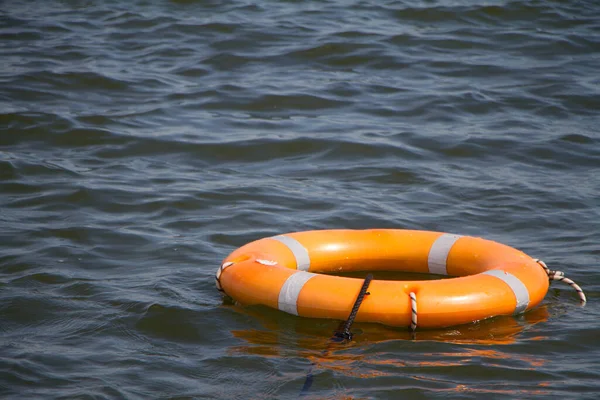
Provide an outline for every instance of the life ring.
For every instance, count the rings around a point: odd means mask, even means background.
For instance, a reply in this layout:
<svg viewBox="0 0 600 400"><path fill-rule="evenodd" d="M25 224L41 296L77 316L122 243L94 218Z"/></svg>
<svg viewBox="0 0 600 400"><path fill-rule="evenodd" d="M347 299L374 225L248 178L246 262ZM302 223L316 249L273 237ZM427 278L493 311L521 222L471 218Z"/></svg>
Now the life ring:
<svg viewBox="0 0 600 400"><path fill-rule="evenodd" d="M329 230L297 232L261 239L245 245L232 252L223 262L216 274L216 288L243 305L262 305L303 317L346 320L362 284L363 279L335 276L336 273L356 271L398 271L447 275L454 278L434 280L410 281L373 280L356 316L356 322L372 322L392 326L409 326L414 313L411 306L418 304L418 326L424 328L437 328L463 324L501 315L520 314L537 306L546 295L549 285L548 275L536 261L517 249L486 239L438 232L384 229L367 230Z"/></svg>

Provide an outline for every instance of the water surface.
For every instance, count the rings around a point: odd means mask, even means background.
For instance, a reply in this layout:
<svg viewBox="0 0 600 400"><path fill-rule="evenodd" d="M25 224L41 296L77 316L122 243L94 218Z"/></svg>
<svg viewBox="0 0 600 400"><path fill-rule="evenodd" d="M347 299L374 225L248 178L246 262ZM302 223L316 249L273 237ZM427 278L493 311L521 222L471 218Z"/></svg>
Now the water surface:
<svg viewBox="0 0 600 400"><path fill-rule="evenodd" d="M69 0L0 3L0 396L7 399L296 398L312 361L316 366L310 398L455 398L596 398L600 390L599 310L600 130L600 8L594 1L272 1L253 3L244 1L92 2ZM337 321L304 319L260 308L241 308L223 303L214 286L214 272L228 253L251 240L292 231L335 228L397 228L433 230L479 236L514 246L562 271L583 286L590 302L582 309L570 287L555 282L541 307L522 316L497 318L446 330L419 332L415 341L407 331L370 324L355 324L355 340L322 355Z"/></svg>

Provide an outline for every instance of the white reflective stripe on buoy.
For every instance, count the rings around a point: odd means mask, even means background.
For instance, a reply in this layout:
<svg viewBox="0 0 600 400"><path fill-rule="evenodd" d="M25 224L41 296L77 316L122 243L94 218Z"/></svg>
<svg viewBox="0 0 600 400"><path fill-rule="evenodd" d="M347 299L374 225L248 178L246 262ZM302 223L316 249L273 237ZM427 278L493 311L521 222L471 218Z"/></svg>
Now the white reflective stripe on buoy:
<svg viewBox="0 0 600 400"><path fill-rule="evenodd" d="M297 270L304 271L308 271L310 267L310 259L309 254L306 248L299 242L295 239L291 237L283 235L273 236L272 238L282 243L288 247L293 254L295 258L297 266Z"/></svg>
<svg viewBox="0 0 600 400"><path fill-rule="evenodd" d="M448 275L447 270L447 257L452 247L458 239L463 236L459 235L445 233L438 237L430 249L428 257L428 265L429 273L443 275Z"/></svg>
<svg viewBox="0 0 600 400"><path fill-rule="evenodd" d="M498 278L502 280L510 287L514 294L516 298L517 303L515 309L514 314L519 314L523 312L527 309L530 300L529 293L527 288L522 281L515 276L507 272L500 270L490 270L482 273L483 274L490 275Z"/></svg>
<svg viewBox="0 0 600 400"><path fill-rule="evenodd" d="M297 306L297 302L299 294L306 282L318 274L300 271L293 274L287 278L280 290L278 298L278 309L285 312L295 315L298 315Z"/></svg>

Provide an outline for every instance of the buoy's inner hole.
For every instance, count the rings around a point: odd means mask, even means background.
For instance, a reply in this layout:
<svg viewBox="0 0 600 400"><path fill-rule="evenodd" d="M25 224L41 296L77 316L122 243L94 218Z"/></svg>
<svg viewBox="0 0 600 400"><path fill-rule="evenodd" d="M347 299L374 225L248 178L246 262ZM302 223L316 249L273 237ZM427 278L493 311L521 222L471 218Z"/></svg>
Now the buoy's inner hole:
<svg viewBox="0 0 600 400"><path fill-rule="evenodd" d="M364 279L369 272L373 275L373 279L378 280L409 281L418 281L431 280L448 279L453 277L448 276L431 274L409 272L393 271L354 271L352 272L337 272L334 274L330 274L337 276Z"/></svg>

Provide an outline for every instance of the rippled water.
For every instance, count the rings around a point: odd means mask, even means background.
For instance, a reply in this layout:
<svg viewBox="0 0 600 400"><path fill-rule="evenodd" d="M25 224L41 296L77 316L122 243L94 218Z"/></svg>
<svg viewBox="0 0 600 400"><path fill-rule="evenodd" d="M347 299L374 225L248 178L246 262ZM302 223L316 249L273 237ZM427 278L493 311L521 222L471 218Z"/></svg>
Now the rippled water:
<svg viewBox="0 0 600 400"><path fill-rule="evenodd" d="M4 398L128 398L297 398L311 363L316 363L311 398L596 398L600 392L599 338L600 104L600 7L595 1L270 1L257 3L177 0L168 2L78 1L0 2L0 396ZM260 237L299 230L373 227L435 230L480 236L506 243L542 259L582 285L590 302L582 309L573 290L555 282L541 307L520 317L503 317L446 330L419 332L414 342L406 330L356 323L354 342L323 352L337 321L303 319L274 311L224 305L212 279L221 260L235 248Z"/></svg>

